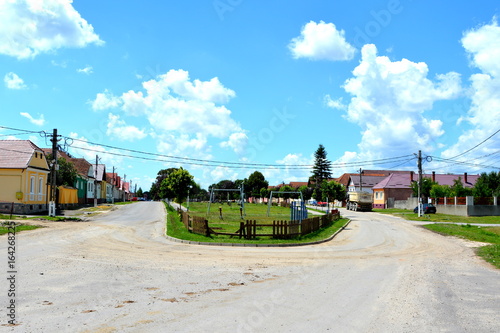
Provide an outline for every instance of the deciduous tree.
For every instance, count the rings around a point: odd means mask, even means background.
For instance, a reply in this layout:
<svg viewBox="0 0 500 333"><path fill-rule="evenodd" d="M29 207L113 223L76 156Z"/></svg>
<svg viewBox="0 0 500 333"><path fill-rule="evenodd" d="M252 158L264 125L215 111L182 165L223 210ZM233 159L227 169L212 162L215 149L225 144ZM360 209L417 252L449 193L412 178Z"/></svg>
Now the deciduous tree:
<svg viewBox="0 0 500 333"><path fill-rule="evenodd" d="M162 181L160 188L160 194L162 198L175 198L175 202L182 203L186 199L188 192L189 186L194 186L193 176L186 170L181 167L181 168L169 174L167 178Z"/></svg>

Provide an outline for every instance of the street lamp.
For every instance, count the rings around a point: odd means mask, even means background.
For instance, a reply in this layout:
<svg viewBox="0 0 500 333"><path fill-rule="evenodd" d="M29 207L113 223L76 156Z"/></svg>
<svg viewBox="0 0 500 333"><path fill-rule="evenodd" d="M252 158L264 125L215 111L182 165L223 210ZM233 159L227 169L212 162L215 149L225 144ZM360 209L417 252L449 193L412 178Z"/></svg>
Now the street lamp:
<svg viewBox="0 0 500 333"><path fill-rule="evenodd" d="M187 211L189 211L189 198L190 190L192 187L192 185L188 185L188 189L187 202Z"/></svg>

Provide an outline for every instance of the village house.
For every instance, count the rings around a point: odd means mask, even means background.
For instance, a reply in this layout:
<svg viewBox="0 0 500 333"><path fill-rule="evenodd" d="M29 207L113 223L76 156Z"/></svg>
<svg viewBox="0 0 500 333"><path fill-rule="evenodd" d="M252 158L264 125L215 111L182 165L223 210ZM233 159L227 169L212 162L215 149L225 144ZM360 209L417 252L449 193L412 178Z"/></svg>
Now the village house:
<svg viewBox="0 0 500 333"><path fill-rule="evenodd" d="M413 172L408 172L404 173L395 173L390 175L374 186L373 187L373 208L392 208L395 200L405 200L413 196L413 192L410 183L418 181L418 176ZM423 174L422 178L427 178L441 185L453 186L456 180L460 180L465 188L473 188L480 175L456 174L437 174L433 172L430 174Z"/></svg>
<svg viewBox="0 0 500 333"><path fill-rule="evenodd" d="M31 141L27 140L0 140L0 211L9 213L12 209L13 213L18 214L26 214L39 213L48 211L49 177L50 170L48 162L43 151Z"/></svg>

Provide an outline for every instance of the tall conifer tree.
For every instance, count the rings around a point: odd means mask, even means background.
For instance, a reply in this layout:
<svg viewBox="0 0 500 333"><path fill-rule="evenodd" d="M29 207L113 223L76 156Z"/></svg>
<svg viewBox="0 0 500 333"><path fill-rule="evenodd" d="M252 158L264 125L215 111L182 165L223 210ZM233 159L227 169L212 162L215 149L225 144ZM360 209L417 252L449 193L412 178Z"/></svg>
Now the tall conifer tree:
<svg viewBox="0 0 500 333"><path fill-rule="evenodd" d="M331 178L331 162L327 158L327 154L324 147L321 143L318 148L314 154L315 158L315 162L313 167L312 176L312 180L315 184L315 200L322 200L322 195L321 188L322 182Z"/></svg>

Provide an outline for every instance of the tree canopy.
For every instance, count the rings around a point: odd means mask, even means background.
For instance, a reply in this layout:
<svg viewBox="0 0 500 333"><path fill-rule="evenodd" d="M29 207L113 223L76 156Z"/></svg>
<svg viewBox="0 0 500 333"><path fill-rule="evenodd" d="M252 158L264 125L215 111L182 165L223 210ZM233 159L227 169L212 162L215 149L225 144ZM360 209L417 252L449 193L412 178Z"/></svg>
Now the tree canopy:
<svg viewBox="0 0 500 333"><path fill-rule="evenodd" d="M423 179L422 177L422 191L421 196L425 198L426 197L430 197L430 193L432 186L439 184L435 182L430 178L428 178L424 177ZM416 181L411 183L411 187L413 192L413 197L418 197L418 182Z"/></svg>
<svg viewBox="0 0 500 333"><path fill-rule="evenodd" d="M481 197L485 197L500 196L500 172L493 171L489 173L482 173L476 182L475 186L473 190L474 196Z"/></svg>
<svg viewBox="0 0 500 333"><path fill-rule="evenodd" d="M57 163L59 167L58 171L56 173L56 186L64 185L74 187L75 185L78 174L78 172L75 167L74 164L66 160L65 158L59 157ZM47 160L52 160L52 155L50 152L47 156Z"/></svg>
<svg viewBox="0 0 500 333"><path fill-rule="evenodd" d="M160 194L160 188L163 181L165 179L173 172L179 169L175 168L169 168L167 169L163 169L158 172L157 175L155 182L154 183L153 182L150 191L150 196L152 200L157 200L161 198L162 198Z"/></svg>
<svg viewBox="0 0 500 333"><path fill-rule="evenodd" d="M324 181L321 185L322 194L323 194L322 200L324 200L328 199L329 202L334 202L332 201L336 200L340 201L344 199L346 194L346 191L343 185L337 182L333 181Z"/></svg>
<svg viewBox="0 0 500 333"><path fill-rule="evenodd" d="M182 203L187 197L189 187L195 185L193 178L194 178L186 169L185 171L182 167L170 173L167 178L162 181L160 188L160 194L161 198L166 198L175 199L178 203Z"/></svg>
<svg viewBox="0 0 500 333"><path fill-rule="evenodd" d="M244 182L244 187L246 195L250 197L261 197L261 191L262 187L267 189L269 184L262 173L258 171L254 171Z"/></svg>

